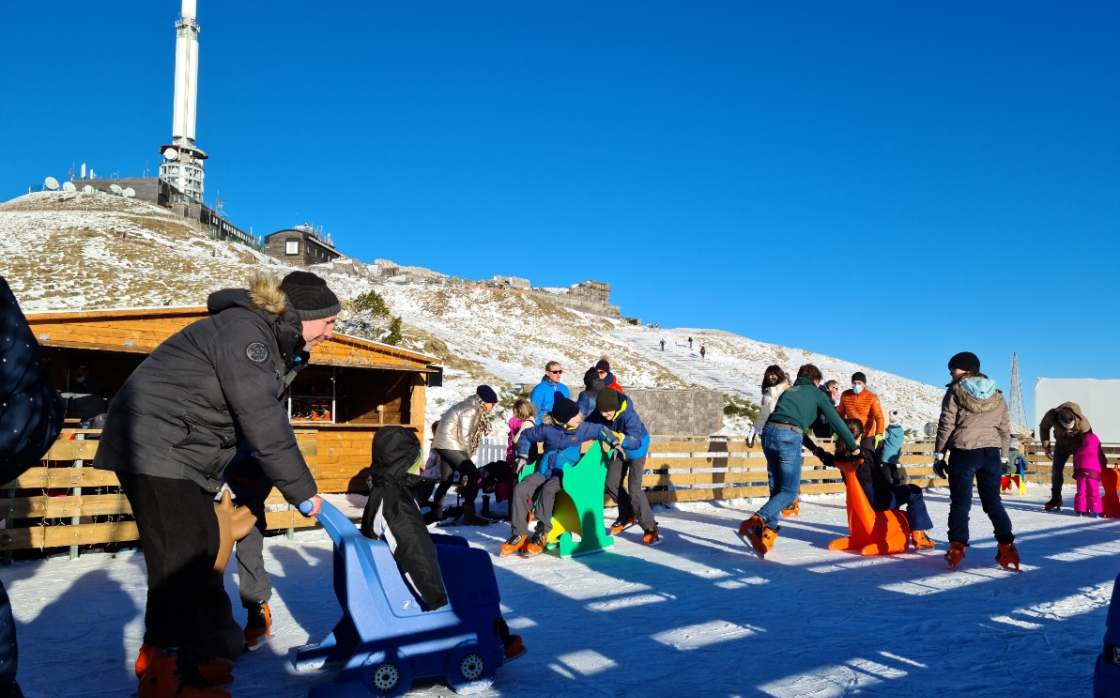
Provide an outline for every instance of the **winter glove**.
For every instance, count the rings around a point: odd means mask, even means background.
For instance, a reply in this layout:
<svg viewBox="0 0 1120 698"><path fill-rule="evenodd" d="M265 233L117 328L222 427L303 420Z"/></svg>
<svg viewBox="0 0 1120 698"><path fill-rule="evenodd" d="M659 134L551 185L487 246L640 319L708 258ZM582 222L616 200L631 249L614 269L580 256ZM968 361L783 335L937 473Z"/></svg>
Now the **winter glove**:
<svg viewBox="0 0 1120 698"><path fill-rule="evenodd" d="M522 455L517 455L516 462L514 468L514 474L520 479L523 471L528 461L526 457Z"/></svg>
<svg viewBox="0 0 1120 698"><path fill-rule="evenodd" d="M756 439L755 434L751 433L747 438L746 443L749 449L753 449L755 444Z"/></svg>
<svg viewBox="0 0 1120 698"><path fill-rule="evenodd" d="M1001 464L1006 466L1008 463L1008 458L1006 457L1001 457Z"/></svg>
<svg viewBox="0 0 1120 698"><path fill-rule="evenodd" d="M935 453L934 458L933 469L938 478L947 479L947 465L942 453Z"/></svg>
<svg viewBox="0 0 1120 698"><path fill-rule="evenodd" d="M1053 460L1053 455L1052 450L1048 447L1046 448L1045 449L1045 455L1047 459L1052 460Z"/></svg>
<svg viewBox="0 0 1120 698"><path fill-rule="evenodd" d="M879 434L874 437L874 448L878 448L884 439L884 435Z"/></svg>

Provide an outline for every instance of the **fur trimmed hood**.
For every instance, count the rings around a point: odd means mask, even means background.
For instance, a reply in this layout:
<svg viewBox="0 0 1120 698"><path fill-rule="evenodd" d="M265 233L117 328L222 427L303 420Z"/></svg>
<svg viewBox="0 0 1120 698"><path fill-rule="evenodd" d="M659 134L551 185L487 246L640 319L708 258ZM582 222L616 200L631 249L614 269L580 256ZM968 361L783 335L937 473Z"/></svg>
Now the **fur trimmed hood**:
<svg viewBox="0 0 1120 698"><path fill-rule="evenodd" d="M277 276L263 272L257 272L249 279L249 297L254 306L275 315L283 315L285 308L289 305L289 300L281 287L281 279Z"/></svg>
<svg viewBox="0 0 1120 698"><path fill-rule="evenodd" d="M972 413L981 414L991 412L997 409L1003 402L1002 392L995 387L995 383L984 374L967 372L955 379L949 386L964 409Z"/></svg>

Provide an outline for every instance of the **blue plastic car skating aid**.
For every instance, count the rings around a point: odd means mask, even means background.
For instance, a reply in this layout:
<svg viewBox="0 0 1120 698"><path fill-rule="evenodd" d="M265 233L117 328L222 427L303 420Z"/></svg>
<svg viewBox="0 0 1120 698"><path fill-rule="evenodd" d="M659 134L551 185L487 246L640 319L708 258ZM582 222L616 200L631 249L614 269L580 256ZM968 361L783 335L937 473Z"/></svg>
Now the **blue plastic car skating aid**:
<svg viewBox="0 0 1120 698"><path fill-rule="evenodd" d="M469 548L464 539L451 536L433 536L450 604L429 612L406 584L386 543L364 537L350 520L331 504L324 501L318 520L335 544L333 585L344 614L325 641L296 650L295 667L304 671L334 665L340 667L332 682L311 688L309 698L355 698L373 695L387 698L406 694L414 678L443 676L457 693L469 695L487 690L504 660L504 647L498 632L500 599L490 556L485 551Z"/></svg>

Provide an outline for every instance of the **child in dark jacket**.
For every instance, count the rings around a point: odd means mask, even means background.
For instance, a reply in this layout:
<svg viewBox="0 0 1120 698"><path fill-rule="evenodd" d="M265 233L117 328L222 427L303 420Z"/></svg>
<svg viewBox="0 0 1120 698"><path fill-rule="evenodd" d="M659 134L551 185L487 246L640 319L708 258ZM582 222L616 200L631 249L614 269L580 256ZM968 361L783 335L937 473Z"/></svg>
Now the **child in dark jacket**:
<svg viewBox="0 0 1120 698"><path fill-rule="evenodd" d="M905 506L913 544L916 550L934 548L934 543L925 532L932 527L921 488L915 485L902 485L897 464L878 461L872 449L862 449L859 456L852 458L851 451L843 441L837 441L835 460L843 462L857 462L856 476L873 510L878 511L900 510ZM844 422L858 444L863 432L863 425L859 419L851 418Z"/></svg>
<svg viewBox="0 0 1120 698"><path fill-rule="evenodd" d="M376 432L373 441L373 458L367 482L370 492L364 511L360 530L364 536L386 542L407 585L430 612L448 604L448 598L438 560L435 544L427 529L412 492L422 467L420 442L410 430L397 426L386 426ZM503 620L498 629L503 641L506 662L525 652L521 637L510 634Z"/></svg>
<svg viewBox="0 0 1120 698"><path fill-rule="evenodd" d="M576 403L569 399L557 396L551 414L551 423L538 425L523 432L517 443L518 473L527 463L531 444L542 444L543 454L537 462L534 471L521 479L514 489L511 507L511 519L512 535L501 548L501 556L507 556L519 552L525 557L531 557L543 552L552 525L551 520L556 497L562 486L562 473L564 465L577 463L581 456L580 445L586 441L598 440L613 446L619 443L618 439L602 426L583 422ZM538 498L535 513L539 527L532 537L528 539L528 504L534 497Z"/></svg>
<svg viewBox="0 0 1120 698"><path fill-rule="evenodd" d="M604 390L597 396L596 409L588 421L606 426L609 430L621 436L621 448L616 449L608 470L606 485L607 492L618 504L619 514L617 519L611 526L612 535L616 535L636 523L643 529L643 543L653 546L660 543L659 528L642 486L642 477L650 440L650 435L628 396L619 392ZM621 489L622 480L626 479L626 490Z"/></svg>

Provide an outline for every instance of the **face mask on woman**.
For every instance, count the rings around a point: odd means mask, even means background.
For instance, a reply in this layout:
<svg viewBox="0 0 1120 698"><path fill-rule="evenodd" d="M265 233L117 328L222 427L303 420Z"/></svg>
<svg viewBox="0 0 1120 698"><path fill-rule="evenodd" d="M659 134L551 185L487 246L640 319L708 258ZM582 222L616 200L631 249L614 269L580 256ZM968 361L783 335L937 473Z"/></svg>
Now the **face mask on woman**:
<svg viewBox="0 0 1120 698"><path fill-rule="evenodd" d="M767 380L768 384L772 386L777 385L779 381L779 376L771 374L767 376Z"/></svg>

